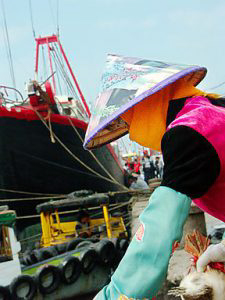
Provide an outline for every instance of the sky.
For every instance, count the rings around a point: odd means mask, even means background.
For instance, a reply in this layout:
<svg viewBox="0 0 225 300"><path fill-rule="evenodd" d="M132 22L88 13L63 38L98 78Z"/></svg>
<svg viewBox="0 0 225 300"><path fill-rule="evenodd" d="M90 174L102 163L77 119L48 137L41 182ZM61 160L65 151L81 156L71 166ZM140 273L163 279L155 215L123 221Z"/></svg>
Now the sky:
<svg viewBox="0 0 225 300"><path fill-rule="evenodd" d="M215 89L213 88L225 81L225 59L224 55L225 41L225 1L197 0L182 1L178 0L79 0L41 0L37 1L31 0L0 0L0 5L4 4L6 18L9 35L17 88L24 94L24 83L34 78L35 41L33 36L29 2L32 8L33 22L36 36L50 35L57 32L57 22L59 26L60 39L87 102L91 107L97 95L100 85L100 81L106 58L108 53L139 57L154 60L204 66L208 69L208 74L199 87L211 92L225 93L225 84ZM3 15L1 6L0 13L0 85L12 85L3 36ZM57 17L57 2L59 7Z"/></svg>

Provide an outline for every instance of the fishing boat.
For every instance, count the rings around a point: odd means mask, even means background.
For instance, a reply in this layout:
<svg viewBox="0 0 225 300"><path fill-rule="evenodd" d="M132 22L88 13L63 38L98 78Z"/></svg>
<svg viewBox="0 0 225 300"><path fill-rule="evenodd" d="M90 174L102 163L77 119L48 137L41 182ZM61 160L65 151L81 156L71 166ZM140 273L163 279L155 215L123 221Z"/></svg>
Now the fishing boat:
<svg viewBox="0 0 225 300"><path fill-rule="evenodd" d="M83 141L90 117L90 111L70 65L58 36L49 36L36 38L35 80L30 81L27 87L28 96L25 100L20 92L13 88L0 85L0 199L14 199L47 195L64 195L76 190L89 189L97 192L114 191L124 189L124 174L120 161L113 148L110 144L93 151L87 151L83 149ZM25 216L35 214L35 207L41 200L34 200L27 202L18 200L10 202L10 207L16 210L18 216ZM45 65L41 69L39 59L39 53L42 49ZM10 97L10 91L15 93L14 99ZM39 73L45 74L44 79L40 77Z"/></svg>

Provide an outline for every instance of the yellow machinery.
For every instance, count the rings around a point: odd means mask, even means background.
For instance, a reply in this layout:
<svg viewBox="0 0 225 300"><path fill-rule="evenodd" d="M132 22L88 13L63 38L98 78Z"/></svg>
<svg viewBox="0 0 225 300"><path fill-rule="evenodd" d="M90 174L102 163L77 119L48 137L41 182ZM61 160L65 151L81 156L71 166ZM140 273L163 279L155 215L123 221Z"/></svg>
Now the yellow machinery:
<svg viewBox="0 0 225 300"><path fill-rule="evenodd" d="M107 194L92 194L83 196L83 194L74 192L71 198L71 193L67 199L54 201L38 205L37 210L40 215L42 231L42 234L40 246L45 247L63 243L78 237L89 237L94 236L100 238L100 239L105 237L110 238L122 237L124 238L128 237L127 231L122 216L115 216L117 217L110 216L109 209L109 198ZM85 209L85 214L83 220L63 222L59 219L61 215L58 211L62 209L67 212L76 209L81 210L81 212ZM88 211L87 209L93 207L101 208L103 217L99 218L88 216Z"/></svg>

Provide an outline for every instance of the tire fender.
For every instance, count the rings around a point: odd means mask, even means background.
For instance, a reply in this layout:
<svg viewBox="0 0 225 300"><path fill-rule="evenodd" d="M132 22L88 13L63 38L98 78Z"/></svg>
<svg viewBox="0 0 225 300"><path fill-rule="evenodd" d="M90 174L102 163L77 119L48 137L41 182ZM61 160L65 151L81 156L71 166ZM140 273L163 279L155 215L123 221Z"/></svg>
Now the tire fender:
<svg viewBox="0 0 225 300"><path fill-rule="evenodd" d="M51 265L46 265L41 268L38 271L36 275L36 278L38 286L39 289L42 294L50 294L56 290L59 287L61 279L61 273L59 268L55 266ZM46 286L44 283L44 280L47 276L48 275L52 277L52 280L49 285Z"/></svg>
<svg viewBox="0 0 225 300"><path fill-rule="evenodd" d="M84 241L85 240L81 238L77 238L68 242L66 251L70 251L75 250L77 246L80 242Z"/></svg>
<svg viewBox="0 0 225 300"><path fill-rule="evenodd" d="M48 259L58 255L58 253L56 249L52 246L44 248L43 247L40 251L39 249L41 256L39 261L47 260Z"/></svg>
<svg viewBox="0 0 225 300"><path fill-rule="evenodd" d="M94 248L98 254L100 260L103 264L107 265L111 265L115 259L117 253L114 245L112 241L108 240L103 240L99 242L94 246Z"/></svg>
<svg viewBox="0 0 225 300"><path fill-rule="evenodd" d="M79 249L86 247L88 247L92 245L92 242L88 240L83 240L85 241L81 241L76 247L76 250Z"/></svg>
<svg viewBox="0 0 225 300"><path fill-rule="evenodd" d="M34 279L31 276L27 275L19 275L18 277L14 278L10 285L11 297L11 299L17 300L21 300L25 299L27 300L31 300L33 299L35 295L37 290L37 286ZM24 285L27 284L29 287L27 295L20 296L18 293L18 290L20 286L24 289Z"/></svg>
<svg viewBox="0 0 225 300"><path fill-rule="evenodd" d="M81 252L80 258L83 272L83 273L88 274L93 270L96 265L98 260L98 256L97 252L93 249L88 249Z"/></svg>
<svg viewBox="0 0 225 300"><path fill-rule="evenodd" d="M0 286L0 299L4 300L8 300L12 299L11 296L10 292L8 287L4 286Z"/></svg>
<svg viewBox="0 0 225 300"><path fill-rule="evenodd" d="M71 284L75 282L81 274L82 268L80 260L76 257L72 256L69 256L64 259L64 261L60 264L59 268L60 267L62 281L66 284ZM69 276L67 275L68 273L69 270Z"/></svg>

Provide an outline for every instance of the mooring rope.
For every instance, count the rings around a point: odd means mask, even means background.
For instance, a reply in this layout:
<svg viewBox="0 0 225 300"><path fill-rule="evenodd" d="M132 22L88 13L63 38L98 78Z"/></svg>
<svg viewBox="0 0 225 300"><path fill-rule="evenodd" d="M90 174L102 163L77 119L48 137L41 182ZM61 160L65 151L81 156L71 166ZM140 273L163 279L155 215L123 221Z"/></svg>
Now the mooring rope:
<svg viewBox="0 0 225 300"><path fill-rule="evenodd" d="M78 158L63 142L59 139L57 135L53 132L53 135L54 137L65 150L77 161L87 169L91 172L98 176L99 177L105 180L114 184L116 184L120 186L124 189L128 189L126 187L118 182L114 182L114 181L102 175L94 170ZM51 131L50 130L46 122L41 115L37 110L34 110L42 122L49 131Z"/></svg>
<svg viewBox="0 0 225 300"><path fill-rule="evenodd" d="M119 183L110 173L102 164L97 158L93 152L88 150L88 151L95 160L99 165L106 173L116 184L120 184ZM68 118L69 121L72 127L78 136L82 143L84 142L83 138L82 138L77 129L72 122L70 118ZM123 185L123 187L125 187L125 189L129 190L129 189Z"/></svg>
<svg viewBox="0 0 225 300"><path fill-rule="evenodd" d="M0 199L0 203L3 202L12 202L27 201L42 200L57 199L62 199L66 197L65 195L61 195L61 196L40 197L25 198L21 198L7 199Z"/></svg>
<svg viewBox="0 0 225 300"><path fill-rule="evenodd" d="M15 190L9 189L4 189L0 188L0 192L16 193L21 194L36 195L40 195L47 196L51 197L52 196L56 196L60 194L50 194L42 193L28 192Z"/></svg>

